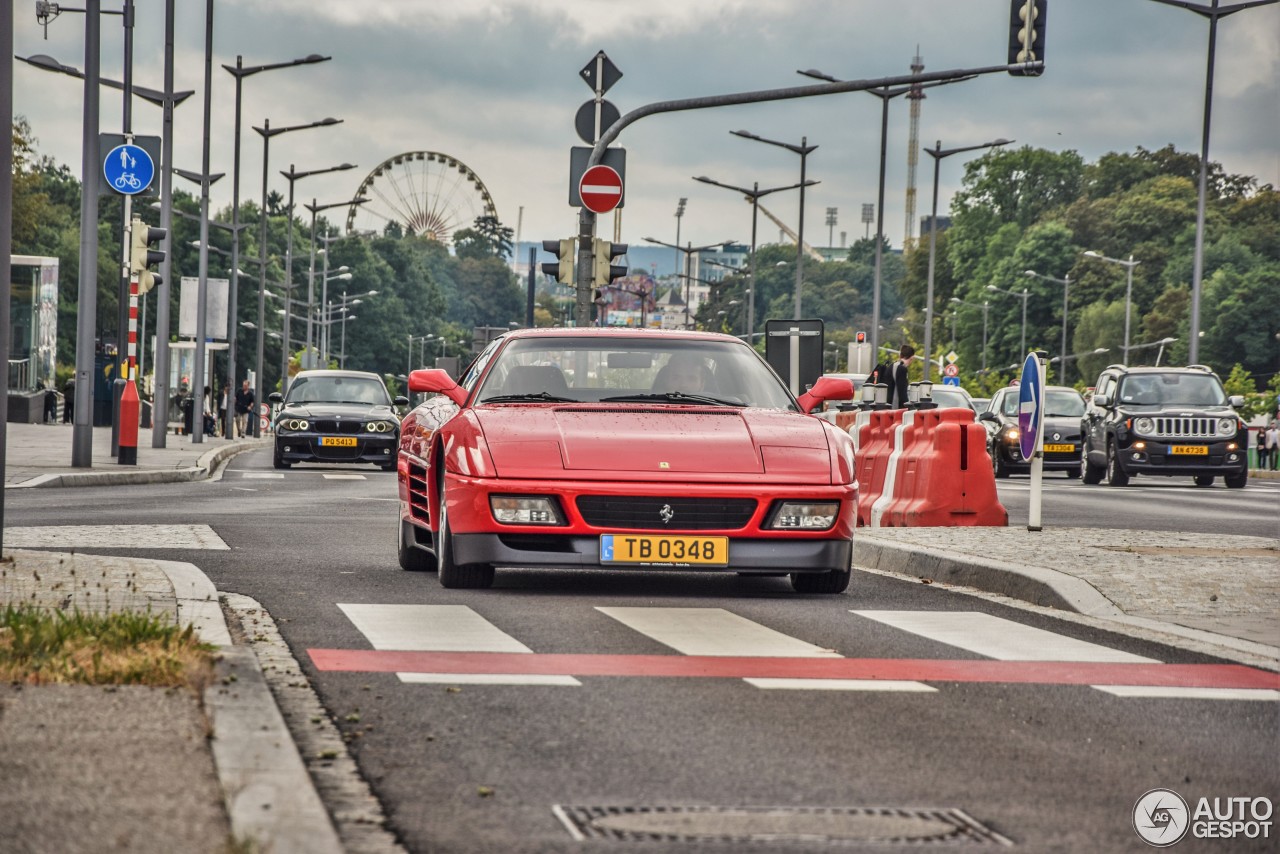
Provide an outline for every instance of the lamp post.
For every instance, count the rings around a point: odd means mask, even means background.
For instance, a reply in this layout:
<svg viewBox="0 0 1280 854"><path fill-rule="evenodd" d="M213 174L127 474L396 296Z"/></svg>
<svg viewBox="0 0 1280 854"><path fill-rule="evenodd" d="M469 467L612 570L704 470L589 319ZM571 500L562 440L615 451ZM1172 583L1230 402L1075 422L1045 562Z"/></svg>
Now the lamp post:
<svg viewBox="0 0 1280 854"><path fill-rule="evenodd" d="M930 237L925 314L924 348L926 357L924 380L931 381L932 351L932 337L937 220L938 185L941 159L955 154L1010 144L1013 140L1000 138L986 143L943 150L939 139L934 149L923 149L934 159L934 174L930 228ZM984 370L986 353L984 328Z"/></svg>
<svg viewBox="0 0 1280 854"><path fill-rule="evenodd" d="M236 384L238 296L239 233L239 184L240 174L242 99L242 83L244 78L266 71L327 61L330 57L312 54L305 57L289 61L244 67L242 55L237 55L235 67L224 64L223 68L235 77L232 207L232 267L228 313L229 320L227 370L227 386L234 391ZM232 436L234 408L228 405L224 435ZM257 422L256 414L251 412L251 421ZM265 217L265 199L264 195L262 216ZM259 363L257 370L262 370Z"/></svg>
<svg viewBox="0 0 1280 854"><path fill-rule="evenodd" d="M1076 360L1082 357L1108 353L1110 348L1100 347L1093 350L1064 356L1056 356L1049 359L1049 363L1062 363L1062 371L1064 378L1066 372L1065 365L1067 361Z"/></svg>
<svg viewBox="0 0 1280 854"><path fill-rule="evenodd" d="M807 156L819 146L807 145L807 137L803 137L799 145L764 138L744 130L735 130L729 132L737 136L784 148L800 155L800 179L799 210L797 236L797 262L795 292L795 317L799 320L802 316L802 296L803 272L805 180Z"/></svg>
<svg viewBox="0 0 1280 854"><path fill-rule="evenodd" d="M985 300L980 304L963 301L956 297L952 297L949 302L959 305L982 309L983 315L982 371L987 371L987 352L988 330L989 302ZM932 357L928 355L928 351L926 346L926 364L932 365ZM929 335L929 324L926 323L925 332L926 340Z"/></svg>
<svg viewBox="0 0 1280 854"><path fill-rule="evenodd" d="M288 218L286 249L286 282L293 283L292 253L294 194L294 185L297 180L315 175L355 168L354 164L344 163L337 166L314 170L298 172L292 163L288 172L282 170L280 174L289 181L289 197L286 211ZM282 391L286 389L288 384L289 343L291 334L291 316L286 302L285 329L284 339L287 344L282 355L282 364L281 379ZM312 303L313 296L309 291L308 298L308 306ZM305 346L310 347L309 336ZM314 255L311 264L314 269Z"/></svg>
<svg viewBox="0 0 1280 854"><path fill-rule="evenodd" d="M340 202L321 205L313 197L312 204L303 206L311 212L310 235L310 259L308 273L308 298L307 302L309 307L314 304L314 291L316 244L316 219L318 212L337 207L349 207L368 202L367 198L361 197ZM309 309L307 316L307 326L306 345L309 358L311 352L313 336L312 313ZM339 169L355 168L350 164L343 164ZM298 173L299 178L307 174L317 174L313 173Z"/></svg>
<svg viewBox="0 0 1280 854"><path fill-rule="evenodd" d="M751 189L726 184L704 176L695 176L694 180L707 184L720 187L743 194L752 202L752 213L751 244L748 263L749 273L749 287L747 303L747 332L754 331L755 260L759 199L769 194L803 187L802 182L781 187L760 189L758 182L754 182ZM811 186L819 181L808 181Z"/></svg>
<svg viewBox="0 0 1280 854"><path fill-rule="evenodd" d="M1024 275L1054 282L1062 285L1064 289L1063 298L1063 312L1061 353L1066 355L1068 338L1067 333L1070 278L1069 273L1062 279L1038 273L1029 269L1024 271ZM1062 378L1064 382L1066 377L1064 364Z"/></svg>
<svg viewBox="0 0 1280 854"><path fill-rule="evenodd" d="M687 197L681 197L678 201L675 217L677 221L675 244L677 248L680 244L680 237L681 225L687 202ZM674 270L679 277L680 266L679 261L680 259L679 250L677 249L675 256L675 263Z"/></svg>
<svg viewBox="0 0 1280 854"><path fill-rule="evenodd" d="M1026 353L1026 334L1028 290L1025 288L1020 292L1003 289L989 284L986 289L993 292L998 292L1020 297L1022 301L1021 333L1019 358L1023 358Z"/></svg>
<svg viewBox="0 0 1280 854"><path fill-rule="evenodd" d="M269 161L269 146L271 137L288 132L342 123L339 119L329 117L324 119L306 124L276 128L271 128L269 119L264 120L264 126L252 128L263 138L262 207L260 214L260 232L259 251L260 277L259 281L255 379L255 401L261 402L264 365L264 315L265 279L267 263L267 208ZM254 437L260 436L260 419L253 418ZM281 374L281 387L283 391L288 370ZM292 220L292 207L287 214ZM287 369L287 354L284 362Z"/></svg>
<svg viewBox="0 0 1280 854"><path fill-rule="evenodd" d="M882 100L878 197L876 212L877 238L875 252L871 345L871 353L877 353L879 344L878 333L880 321L882 285L882 249L884 241L883 219L887 148L887 133L889 102L894 98L913 92L939 85L973 79L973 75L926 84L915 84L898 87L888 87L864 90ZM836 78L814 69L797 72L805 76L829 82L842 82ZM864 222L869 222L866 209L868 205L864 205Z"/></svg>
<svg viewBox="0 0 1280 854"><path fill-rule="evenodd" d="M1251 0L1227 6L1219 6L1219 0L1212 0L1212 4L1208 6L1183 0L1156 0L1154 1L1187 9L1209 19L1209 32L1200 160L1199 169L1197 216L1194 250L1193 277L1190 323L1189 363L1198 363L1198 342L1200 330L1200 300L1202 287L1203 253L1206 201L1207 167L1209 148L1216 39L1218 19L1250 7L1273 4L1279 0Z"/></svg>
<svg viewBox="0 0 1280 854"><path fill-rule="evenodd" d="M702 246L694 247L690 244L684 247L644 236L643 240L650 243L676 249L685 253L685 272L682 277L685 283L685 328L691 328L689 300L691 296L691 284L692 280L691 261L693 254L722 246L731 241L723 241Z"/></svg>
<svg viewBox="0 0 1280 854"><path fill-rule="evenodd" d="M361 294L349 295L345 293L340 296L340 303L344 308L349 305L353 306L360 303L363 297L378 295L378 290L370 290ZM345 325L341 329L341 349L340 364L345 368ZM325 356L327 361L328 352L326 343L326 352Z"/></svg>
<svg viewBox="0 0 1280 854"><path fill-rule="evenodd" d="M1130 333L1131 301L1133 274L1133 268L1140 264L1140 261L1134 261L1132 253L1127 261L1108 257L1091 250L1083 252L1085 256L1127 267L1127 278L1125 304L1125 320L1123 354L1124 364L1128 364Z"/></svg>

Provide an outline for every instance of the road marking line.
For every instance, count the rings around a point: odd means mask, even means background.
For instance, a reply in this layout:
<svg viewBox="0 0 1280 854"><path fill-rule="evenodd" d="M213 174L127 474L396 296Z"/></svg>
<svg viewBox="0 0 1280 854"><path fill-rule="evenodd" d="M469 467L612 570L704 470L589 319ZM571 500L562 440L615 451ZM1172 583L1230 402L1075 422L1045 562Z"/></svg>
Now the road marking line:
<svg viewBox="0 0 1280 854"><path fill-rule="evenodd" d="M649 637L686 655L717 656L759 656L841 658L839 654L773 630L720 608L608 607L596 607L598 611Z"/></svg>
<svg viewBox="0 0 1280 854"><path fill-rule="evenodd" d="M915 681L864 679L807 679L785 678L744 678L745 682L761 689L790 690L863 691L906 692L917 692L936 693L938 689Z"/></svg>
<svg viewBox="0 0 1280 854"><path fill-rule="evenodd" d="M362 474L338 474L326 473L322 475L324 479L337 480L367 480L366 476Z"/></svg>
<svg viewBox="0 0 1280 854"><path fill-rule="evenodd" d="M582 683L570 676L519 674L462 674L440 673L398 673L402 682L413 684L460 684L483 685L533 685L556 686L581 686Z"/></svg>
<svg viewBox="0 0 1280 854"><path fill-rule="evenodd" d="M1120 685L1094 685L1093 688L1122 698L1161 698L1262 701L1280 701L1280 691L1267 689L1227 688L1206 688Z"/></svg>
<svg viewBox="0 0 1280 854"><path fill-rule="evenodd" d="M939 642L1002 661L1120 662L1143 663L1159 663L1152 659L1078 640L980 612L906 611L872 611L852 610L854 614Z"/></svg>
<svg viewBox="0 0 1280 854"><path fill-rule="evenodd" d="M231 549L209 525L79 525L5 528L5 546L12 548L84 548L107 549L146 549L153 548L219 550Z"/></svg>
<svg viewBox="0 0 1280 854"><path fill-rule="evenodd" d="M376 650L532 653L529 648L501 630L467 606L449 605L342 604L337 605Z"/></svg>
<svg viewBox="0 0 1280 854"><path fill-rule="evenodd" d="M282 479L286 476L282 473L264 472L250 472L246 471L241 473L242 478L247 479Z"/></svg>

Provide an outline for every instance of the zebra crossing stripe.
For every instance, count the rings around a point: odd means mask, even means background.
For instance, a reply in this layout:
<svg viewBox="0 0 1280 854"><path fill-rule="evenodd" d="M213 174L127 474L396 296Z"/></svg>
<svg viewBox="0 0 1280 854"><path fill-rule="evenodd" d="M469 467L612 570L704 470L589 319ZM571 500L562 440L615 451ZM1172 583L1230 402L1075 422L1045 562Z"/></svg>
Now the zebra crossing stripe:
<svg viewBox="0 0 1280 854"><path fill-rule="evenodd" d="M598 611L649 637L686 655L717 656L760 656L841 658L839 654L776 631L725 610L716 608L596 607Z"/></svg>
<svg viewBox="0 0 1280 854"><path fill-rule="evenodd" d="M322 475L324 479L333 480L367 480L366 476L362 474L342 474L326 473Z"/></svg>
<svg viewBox="0 0 1280 854"><path fill-rule="evenodd" d="M158 525L73 525L5 528L5 546L12 548L47 548L144 549L153 548L207 550L230 550L230 548L210 526L201 524Z"/></svg>
<svg viewBox="0 0 1280 854"><path fill-rule="evenodd" d="M1093 685L1094 689L1123 698L1176 699L1242 700L1251 701L1280 701L1280 690L1235 688L1181 687L1121 685Z"/></svg>
<svg viewBox="0 0 1280 854"><path fill-rule="evenodd" d="M1082 641L980 612L922 611L874 611L852 610L854 614L924 637L977 654L1003 661L1027 661L1159 663L1153 659Z"/></svg>

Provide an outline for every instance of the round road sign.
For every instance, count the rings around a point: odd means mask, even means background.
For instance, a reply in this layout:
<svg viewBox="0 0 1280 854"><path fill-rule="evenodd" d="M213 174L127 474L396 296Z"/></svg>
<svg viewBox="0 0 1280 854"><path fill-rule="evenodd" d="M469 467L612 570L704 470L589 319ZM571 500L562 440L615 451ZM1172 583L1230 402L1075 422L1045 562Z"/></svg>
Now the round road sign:
<svg viewBox="0 0 1280 854"><path fill-rule="evenodd" d="M137 195L149 187L155 175L155 167L150 155L142 147L131 144L123 144L115 147L105 156L103 164L103 175L108 185L115 191L125 195Z"/></svg>
<svg viewBox="0 0 1280 854"><path fill-rule="evenodd" d="M603 165L597 165L585 170L579 183L579 193L584 206L590 211L597 214L604 214L616 208L622 199L623 188L622 179L613 168Z"/></svg>
<svg viewBox="0 0 1280 854"><path fill-rule="evenodd" d="M949 364L944 367L943 372L945 377L958 377L958 367L954 364Z"/></svg>
<svg viewBox="0 0 1280 854"><path fill-rule="evenodd" d="M1023 367L1019 389L1019 414L1018 418L1020 450L1024 459L1030 459L1035 450L1043 421L1043 391L1041 382L1039 361L1034 353L1028 355Z"/></svg>

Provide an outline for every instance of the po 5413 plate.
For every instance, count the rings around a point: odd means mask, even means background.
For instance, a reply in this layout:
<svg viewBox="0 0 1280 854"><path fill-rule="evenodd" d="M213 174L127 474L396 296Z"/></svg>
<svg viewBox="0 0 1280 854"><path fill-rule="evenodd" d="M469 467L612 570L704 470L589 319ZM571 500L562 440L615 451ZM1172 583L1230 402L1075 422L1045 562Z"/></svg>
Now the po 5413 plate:
<svg viewBox="0 0 1280 854"><path fill-rule="evenodd" d="M637 534L605 534L600 536L600 563L605 564L622 564L660 566L728 566L728 537L718 536L647 535Z"/></svg>
<svg viewBox="0 0 1280 854"><path fill-rule="evenodd" d="M319 441L322 446L331 447L355 447L357 444L357 439L354 437L321 437Z"/></svg>

